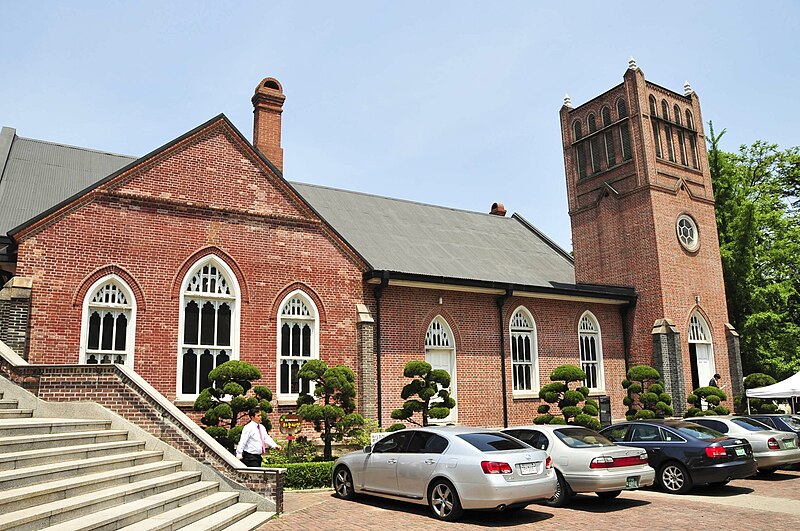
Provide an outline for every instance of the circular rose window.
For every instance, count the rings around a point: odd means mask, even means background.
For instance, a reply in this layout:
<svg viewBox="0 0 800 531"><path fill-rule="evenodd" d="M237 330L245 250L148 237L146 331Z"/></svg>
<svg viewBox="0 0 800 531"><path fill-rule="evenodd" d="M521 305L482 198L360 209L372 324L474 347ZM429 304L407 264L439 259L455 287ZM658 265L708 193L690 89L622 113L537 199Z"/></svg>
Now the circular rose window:
<svg viewBox="0 0 800 531"><path fill-rule="evenodd" d="M699 246L699 239L697 226L693 219L689 215L682 214L677 218L676 227L677 236L682 246L688 251L692 252L697 250Z"/></svg>

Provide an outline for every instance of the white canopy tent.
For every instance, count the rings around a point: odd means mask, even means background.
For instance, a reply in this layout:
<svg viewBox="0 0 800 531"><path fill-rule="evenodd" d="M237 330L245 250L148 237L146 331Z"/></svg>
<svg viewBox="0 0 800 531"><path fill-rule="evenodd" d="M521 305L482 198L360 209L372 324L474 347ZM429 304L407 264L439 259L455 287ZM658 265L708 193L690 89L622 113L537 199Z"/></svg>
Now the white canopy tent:
<svg viewBox="0 0 800 531"><path fill-rule="evenodd" d="M749 398L763 398L767 399L778 398L792 398L793 406L796 397L800 396L800 372L782 381L776 383L772 385L758 388L749 389L745 392L748 399L748 414L749 412ZM792 407L794 411L797 411L796 407Z"/></svg>

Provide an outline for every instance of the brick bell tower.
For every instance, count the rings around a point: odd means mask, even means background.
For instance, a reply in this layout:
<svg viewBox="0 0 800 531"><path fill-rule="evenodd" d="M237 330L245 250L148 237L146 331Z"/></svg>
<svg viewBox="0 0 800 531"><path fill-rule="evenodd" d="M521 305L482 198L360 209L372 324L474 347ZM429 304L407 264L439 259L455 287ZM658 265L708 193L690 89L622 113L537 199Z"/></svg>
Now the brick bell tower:
<svg viewBox="0 0 800 531"><path fill-rule="evenodd" d="M560 115L577 282L635 287L639 298L634 308L627 313L628 365L650 364L661 372L667 392L671 394L676 415L686 410L686 397L695 387L707 385L714 373L720 373L729 398L742 390L742 375L738 336L728 320L711 179L708 164L699 99L687 82L682 95L648 81L632 57L622 83L576 108L566 96Z"/></svg>

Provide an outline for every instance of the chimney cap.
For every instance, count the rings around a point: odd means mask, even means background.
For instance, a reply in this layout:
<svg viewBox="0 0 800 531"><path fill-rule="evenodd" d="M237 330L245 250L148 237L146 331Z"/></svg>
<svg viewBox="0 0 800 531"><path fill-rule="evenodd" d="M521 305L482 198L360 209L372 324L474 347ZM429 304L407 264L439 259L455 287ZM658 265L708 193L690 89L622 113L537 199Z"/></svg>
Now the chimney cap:
<svg viewBox="0 0 800 531"><path fill-rule="evenodd" d="M506 210L503 204L504 203L496 202L491 205L490 214L495 215L502 217L506 216Z"/></svg>
<svg viewBox="0 0 800 531"><path fill-rule="evenodd" d="M267 91L265 90L275 91L280 92L278 93L283 94L282 86L278 80L272 77L265 77L259 84L256 88L256 92Z"/></svg>

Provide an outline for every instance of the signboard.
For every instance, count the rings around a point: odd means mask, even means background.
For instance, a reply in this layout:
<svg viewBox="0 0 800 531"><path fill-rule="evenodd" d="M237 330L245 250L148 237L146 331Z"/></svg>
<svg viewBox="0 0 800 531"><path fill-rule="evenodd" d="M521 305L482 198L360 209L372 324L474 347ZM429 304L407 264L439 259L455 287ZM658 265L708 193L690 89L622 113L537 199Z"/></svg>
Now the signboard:
<svg viewBox="0 0 800 531"><path fill-rule="evenodd" d="M295 414L285 414L280 416L279 421L279 430L281 434L293 436L300 432L302 428L302 420L300 416Z"/></svg>

